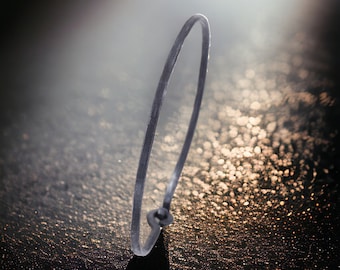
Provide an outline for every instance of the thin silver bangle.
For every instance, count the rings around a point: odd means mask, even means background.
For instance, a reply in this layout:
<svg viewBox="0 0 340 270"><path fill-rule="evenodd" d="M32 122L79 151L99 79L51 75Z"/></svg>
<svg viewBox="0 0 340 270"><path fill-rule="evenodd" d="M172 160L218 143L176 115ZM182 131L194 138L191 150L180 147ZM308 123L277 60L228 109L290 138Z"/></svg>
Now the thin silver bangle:
<svg viewBox="0 0 340 270"><path fill-rule="evenodd" d="M140 256L145 256L150 252L157 240L163 226L167 226L173 222L173 217L170 213L170 205L182 170L189 150L199 114L205 83L209 56L210 42L210 28L208 20L203 14L195 14L187 20L179 33L169 54L162 73L153 102L150 119L147 128L138 167L134 194L131 229L131 248L135 255ZM151 151L163 98L180 51L184 41L194 25L198 20L201 24L202 28L202 48L197 90L196 96L192 113L184 143L176 165L169 182L164 198L162 207L148 212L147 216L147 220L151 228L151 231L144 245L140 245L140 225L141 211L145 180Z"/></svg>

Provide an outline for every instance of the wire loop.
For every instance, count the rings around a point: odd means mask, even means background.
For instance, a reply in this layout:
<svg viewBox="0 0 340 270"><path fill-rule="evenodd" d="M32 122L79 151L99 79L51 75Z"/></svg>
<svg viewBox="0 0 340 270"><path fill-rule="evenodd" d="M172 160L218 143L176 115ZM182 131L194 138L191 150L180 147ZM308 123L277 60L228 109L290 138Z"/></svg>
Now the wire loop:
<svg viewBox="0 0 340 270"><path fill-rule="evenodd" d="M145 256L151 251L159 236L162 227L169 225L173 222L173 217L170 213L170 205L182 170L189 150L199 114L204 88L206 77L210 45L210 28L208 20L203 14L195 14L188 19L179 33L169 54L159 81L152 107L150 119L147 128L138 167L134 194L131 229L131 248L135 255L140 256ZM160 111L163 99L168 83L184 41L194 25L198 20L201 24L202 28L202 48L197 90L193 109L187 132L183 146L177 162L167 187L162 207L148 212L147 217L148 224L152 229L144 245L140 245L140 223L142 202L146 175L150 156Z"/></svg>

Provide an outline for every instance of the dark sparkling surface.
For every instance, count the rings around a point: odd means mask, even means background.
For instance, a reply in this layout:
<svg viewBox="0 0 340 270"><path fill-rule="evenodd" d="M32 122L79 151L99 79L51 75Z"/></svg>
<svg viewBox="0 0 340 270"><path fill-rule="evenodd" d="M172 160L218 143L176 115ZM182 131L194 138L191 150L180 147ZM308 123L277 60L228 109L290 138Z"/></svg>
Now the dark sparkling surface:
<svg viewBox="0 0 340 270"><path fill-rule="evenodd" d="M194 4L183 6L176 2L166 5L153 2L120 4L107 1L99 5L74 1L73 4L42 4L30 7L20 2L5 5L10 12L2 15L4 39L1 55L0 129L0 267L4 269L304 269L336 269L340 267L339 150L339 32L336 26L338 6L333 2L303 1L286 15L286 0L270 6L268 0L262 15L258 15L256 4L252 9L216 1L215 5ZM184 21L198 10L210 19L213 35L208 80L197 130L171 209L175 222L165 230L152 253L146 258L134 257L129 248L129 233L134 179L153 94L163 62L175 36ZM170 86L153 151L144 202L144 212L160 207L168 176L174 165L186 127L194 93L199 47L194 41L200 38L197 31L185 46ZM167 9L157 28L150 18ZM142 230L147 234L145 218Z"/></svg>

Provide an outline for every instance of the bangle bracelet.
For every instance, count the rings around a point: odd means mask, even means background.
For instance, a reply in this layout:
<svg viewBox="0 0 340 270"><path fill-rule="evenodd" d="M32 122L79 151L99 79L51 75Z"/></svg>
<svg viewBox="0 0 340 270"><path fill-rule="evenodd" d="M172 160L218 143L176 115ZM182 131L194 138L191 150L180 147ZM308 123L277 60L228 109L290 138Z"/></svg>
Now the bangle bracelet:
<svg viewBox="0 0 340 270"><path fill-rule="evenodd" d="M183 167L189 150L199 114L205 84L210 44L210 28L208 20L203 14L195 14L187 20L179 33L169 54L159 81L152 107L150 119L147 128L142 149L137 172L134 194L131 229L131 248L135 255L140 256L145 256L150 252L157 240L161 231L162 227L169 225L173 222L173 217L170 213L170 205ZM198 20L201 24L202 28L202 48L197 90L193 109L187 132L183 146L165 193L163 204L160 208L148 212L147 217L148 224L152 229L144 245L140 245L140 225L141 211L145 181L149 160L163 98L180 51L184 41L194 25Z"/></svg>

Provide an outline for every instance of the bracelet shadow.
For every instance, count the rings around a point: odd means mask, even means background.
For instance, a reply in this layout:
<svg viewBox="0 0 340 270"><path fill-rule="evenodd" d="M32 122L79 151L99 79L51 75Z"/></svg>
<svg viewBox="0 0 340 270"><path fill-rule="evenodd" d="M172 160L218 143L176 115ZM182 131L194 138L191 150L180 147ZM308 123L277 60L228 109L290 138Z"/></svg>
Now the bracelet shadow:
<svg viewBox="0 0 340 270"><path fill-rule="evenodd" d="M127 266L126 270L134 270L138 269L139 270L146 269L151 270L155 269L160 270L168 270L170 269L169 260L169 255L167 245L167 241L165 241L164 230L162 230L158 239L154 247L148 255L144 257L142 257L134 255L132 259L129 262Z"/></svg>

